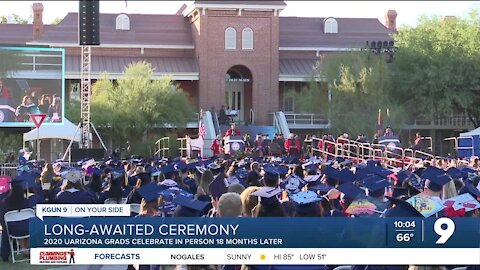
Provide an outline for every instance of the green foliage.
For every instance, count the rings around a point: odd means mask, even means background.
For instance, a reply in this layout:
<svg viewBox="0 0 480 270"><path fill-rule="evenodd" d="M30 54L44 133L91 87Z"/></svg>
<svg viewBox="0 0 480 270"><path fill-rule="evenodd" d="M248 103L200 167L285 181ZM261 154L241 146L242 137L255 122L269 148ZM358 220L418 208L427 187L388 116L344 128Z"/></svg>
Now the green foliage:
<svg viewBox="0 0 480 270"><path fill-rule="evenodd" d="M21 52L16 50L12 50L0 49L0 78L7 78L13 75L17 69L18 70L24 68L21 64L22 60L21 58L22 54Z"/></svg>
<svg viewBox="0 0 480 270"><path fill-rule="evenodd" d="M54 19L51 23L51 25L55 25L59 24L62 20L62 18L58 17Z"/></svg>
<svg viewBox="0 0 480 270"><path fill-rule="evenodd" d="M328 89L323 89L321 83L318 82L312 77L307 86L304 87L301 92L296 92L292 90L287 89L286 95L292 97L295 102L295 108L298 108L299 113L305 113L326 114L328 108L325 106L321 106L322 99L328 98L327 93ZM325 103L325 100L322 102Z"/></svg>
<svg viewBox="0 0 480 270"><path fill-rule="evenodd" d="M412 115L419 115L431 118L458 113L466 112L475 126L480 126L480 112L478 108L480 101L480 52L478 48L480 43L480 20L477 11L472 11L467 18L454 17L445 19L435 16L423 16L416 27L408 27L401 29L395 37L396 45L400 48L395 57L395 67L393 80L396 90L391 97L403 103Z"/></svg>
<svg viewBox="0 0 480 270"><path fill-rule="evenodd" d="M8 153L13 152L15 153L15 158L17 152L22 146L22 136L20 135L11 134L7 134L3 132L0 132L0 157L1 161L0 162L4 162L5 157Z"/></svg>
<svg viewBox="0 0 480 270"><path fill-rule="evenodd" d="M97 81L93 87L91 108L92 116L92 120L96 126L100 128L113 139L113 144L120 144L128 140L132 141L132 146L136 140L146 144L146 134L153 129L162 127L166 124L171 124L180 127L185 126L187 121L191 118L192 111L185 93L175 86L172 82L171 78L167 77L160 80L152 80L153 70L150 63L144 62L140 62L128 65L123 75L116 84L107 79L107 75L103 74L101 79Z"/></svg>
<svg viewBox="0 0 480 270"><path fill-rule="evenodd" d="M334 133L348 132L354 134L361 134L372 135L376 130L378 111L380 108L384 113L388 107L391 113L388 121L392 126L400 128L401 126L403 112L389 96L392 91L391 78L391 72L387 64L383 55L374 55L368 52L352 52L337 54L332 54L324 56L320 61L320 75L327 80L330 85L332 98L329 108L329 113ZM385 119L385 112L382 117Z"/></svg>
<svg viewBox="0 0 480 270"><path fill-rule="evenodd" d="M3 24L7 23L7 19L6 16L0 16L0 23Z"/></svg>
<svg viewBox="0 0 480 270"><path fill-rule="evenodd" d="M81 121L80 117L81 107L80 101L76 100L71 100L68 102L66 102L65 107L66 111L65 114L66 118L73 123L77 123Z"/></svg>
<svg viewBox="0 0 480 270"><path fill-rule="evenodd" d="M19 16L18 14L13 13L12 15L15 21L19 24L28 24L28 20Z"/></svg>

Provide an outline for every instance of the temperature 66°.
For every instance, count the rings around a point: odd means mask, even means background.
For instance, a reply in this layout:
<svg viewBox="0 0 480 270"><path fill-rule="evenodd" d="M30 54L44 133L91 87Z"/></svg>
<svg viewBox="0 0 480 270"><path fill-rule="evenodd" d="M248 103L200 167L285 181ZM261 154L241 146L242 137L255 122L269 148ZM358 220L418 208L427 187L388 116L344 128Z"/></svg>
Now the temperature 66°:
<svg viewBox="0 0 480 270"><path fill-rule="evenodd" d="M411 240L414 236L414 234L412 233L398 233L396 236L396 240L399 242L407 242Z"/></svg>

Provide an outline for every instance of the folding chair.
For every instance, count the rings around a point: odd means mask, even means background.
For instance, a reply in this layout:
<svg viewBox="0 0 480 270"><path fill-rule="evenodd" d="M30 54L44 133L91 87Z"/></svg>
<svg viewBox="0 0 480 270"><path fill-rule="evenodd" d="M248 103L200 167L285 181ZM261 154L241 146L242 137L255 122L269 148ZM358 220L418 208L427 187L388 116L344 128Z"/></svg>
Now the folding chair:
<svg viewBox="0 0 480 270"><path fill-rule="evenodd" d="M128 198L121 198L119 202L117 203L117 201L113 198L109 198L105 200L104 204L125 204L127 203Z"/></svg>
<svg viewBox="0 0 480 270"><path fill-rule="evenodd" d="M131 209L130 207L132 213L138 214L140 213L141 205L139 204L130 204Z"/></svg>
<svg viewBox="0 0 480 270"><path fill-rule="evenodd" d="M25 259L21 260L16 260L15 255L18 255L25 251L29 251L29 247L24 248L20 248L19 240L24 239L30 238L28 227L28 223L30 218L35 217L35 210L28 208L18 211L16 210L7 212L4 216L4 220L6 225L5 229L8 236L9 243L12 255L12 263L21 262L30 260L30 258ZM16 250L14 247L14 241L16 245Z"/></svg>

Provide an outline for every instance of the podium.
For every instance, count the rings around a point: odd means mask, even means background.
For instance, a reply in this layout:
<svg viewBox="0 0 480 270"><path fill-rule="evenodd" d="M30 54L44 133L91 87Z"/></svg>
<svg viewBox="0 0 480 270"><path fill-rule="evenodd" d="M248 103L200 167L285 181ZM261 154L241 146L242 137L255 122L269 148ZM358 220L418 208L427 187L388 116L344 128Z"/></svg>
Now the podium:
<svg viewBox="0 0 480 270"><path fill-rule="evenodd" d="M230 155L234 154L238 152L243 152L244 150L244 142L242 137L240 136L229 136L224 138L224 153L228 155Z"/></svg>

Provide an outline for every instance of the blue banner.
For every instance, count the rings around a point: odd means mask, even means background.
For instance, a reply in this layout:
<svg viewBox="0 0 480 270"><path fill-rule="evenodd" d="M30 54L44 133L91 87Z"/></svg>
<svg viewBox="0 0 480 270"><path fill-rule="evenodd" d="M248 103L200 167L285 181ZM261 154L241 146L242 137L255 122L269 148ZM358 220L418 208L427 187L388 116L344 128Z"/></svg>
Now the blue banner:
<svg viewBox="0 0 480 270"><path fill-rule="evenodd" d="M43 221L36 218L30 220L31 247L122 248L435 248L439 247L452 248L478 248L480 241L480 221L475 218L460 218L456 219L442 218L387 218L383 219L375 218L235 218L148 218L110 217L72 218L45 217Z"/></svg>

